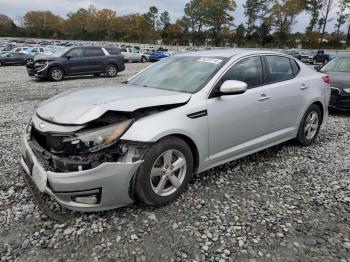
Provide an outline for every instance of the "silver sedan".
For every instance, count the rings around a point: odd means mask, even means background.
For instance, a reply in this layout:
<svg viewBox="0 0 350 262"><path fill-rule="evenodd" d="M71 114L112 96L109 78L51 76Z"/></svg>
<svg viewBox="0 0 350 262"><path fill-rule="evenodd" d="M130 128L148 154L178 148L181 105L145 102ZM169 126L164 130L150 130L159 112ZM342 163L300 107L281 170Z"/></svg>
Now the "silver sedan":
<svg viewBox="0 0 350 262"><path fill-rule="evenodd" d="M127 205L137 200L153 206L160 206L173 201L185 191L192 175L292 139L304 146L309 146L315 142L321 126L327 120L330 95L329 76L314 71L294 58L282 53L231 49L182 54L161 61L135 75L126 83L103 87L74 89L52 98L39 106L28 125L23 139L21 164L28 184L34 190L51 196L68 209L83 211L94 211L111 209Z"/></svg>

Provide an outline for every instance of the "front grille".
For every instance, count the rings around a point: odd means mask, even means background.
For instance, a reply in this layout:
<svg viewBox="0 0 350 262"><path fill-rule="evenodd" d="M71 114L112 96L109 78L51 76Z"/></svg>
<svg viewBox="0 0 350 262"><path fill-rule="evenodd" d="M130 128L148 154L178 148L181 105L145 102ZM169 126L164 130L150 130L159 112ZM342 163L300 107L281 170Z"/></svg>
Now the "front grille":
<svg viewBox="0 0 350 262"><path fill-rule="evenodd" d="M340 93L340 90L336 88L331 88L331 93L330 102L331 104L337 101L337 99Z"/></svg>

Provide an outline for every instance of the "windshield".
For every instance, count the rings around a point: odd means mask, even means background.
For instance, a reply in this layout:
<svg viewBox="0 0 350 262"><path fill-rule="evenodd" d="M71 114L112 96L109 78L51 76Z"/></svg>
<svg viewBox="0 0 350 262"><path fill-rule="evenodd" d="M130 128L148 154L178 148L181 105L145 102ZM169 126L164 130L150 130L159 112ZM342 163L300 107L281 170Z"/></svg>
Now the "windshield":
<svg viewBox="0 0 350 262"><path fill-rule="evenodd" d="M213 74L222 67L226 59L219 57L194 57L184 56L182 57L175 57L164 59L150 67L133 78L128 82L129 84L146 87L182 92L189 93L194 93L203 87Z"/></svg>
<svg viewBox="0 0 350 262"><path fill-rule="evenodd" d="M342 58L337 58L331 61L327 64L321 69L321 72L350 72L350 57L340 57Z"/></svg>
<svg viewBox="0 0 350 262"><path fill-rule="evenodd" d="M61 48L63 49L59 49L55 50L52 54L49 55L55 57L60 57L72 48Z"/></svg>

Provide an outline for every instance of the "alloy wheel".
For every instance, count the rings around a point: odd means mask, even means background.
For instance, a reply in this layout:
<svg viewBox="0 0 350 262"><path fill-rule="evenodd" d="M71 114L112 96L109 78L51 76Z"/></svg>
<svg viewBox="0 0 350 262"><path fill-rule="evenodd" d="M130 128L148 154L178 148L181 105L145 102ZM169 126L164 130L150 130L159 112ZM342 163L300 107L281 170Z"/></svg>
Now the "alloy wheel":
<svg viewBox="0 0 350 262"><path fill-rule="evenodd" d="M63 75L62 71L58 69L53 69L51 74L52 78L56 81L58 81L62 79Z"/></svg>
<svg viewBox="0 0 350 262"><path fill-rule="evenodd" d="M109 66L107 70L109 76L113 77L114 76L117 74L117 71L115 67L113 66Z"/></svg>
<svg viewBox="0 0 350 262"><path fill-rule="evenodd" d="M304 131L304 132L306 139L310 140L313 139L317 132L319 124L319 118L317 112L313 111L311 111L307 117L305 122Z"/></svg>
<svg viewBox="0 0 350 262"><path fill-rule="evenodd" d="M181 152L177 150L167 150L159 156L153 165L150 176L150 180L152 189L154 193L160 196L167 196L171 195L176 192L183 182L186 176L187 168L187 164L185 156Z"/></svg>

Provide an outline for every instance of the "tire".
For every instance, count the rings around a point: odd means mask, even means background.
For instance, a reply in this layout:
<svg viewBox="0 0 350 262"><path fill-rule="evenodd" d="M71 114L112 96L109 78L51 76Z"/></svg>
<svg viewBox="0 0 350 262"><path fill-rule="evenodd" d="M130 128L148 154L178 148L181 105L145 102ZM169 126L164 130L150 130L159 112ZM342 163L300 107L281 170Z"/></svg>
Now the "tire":
<svg viewBox="0 0 350 262"><path fill-rule="evenodd" d="M141 63L145 63L147 61L146 57L142 56L141 59Z"/></svg>
<svg viewBox="0 0 350 262"><path fill-rule="evenodd" d="M51 81L57 81L55 82L63 80L64 76L64 71L59 67L54 67L49 70L48 76Z"/></svg>
<svg viewBox="0 0 350 262"><path fill-rule="evenodd" d="M317 138L318 136L322 121L322 116L320 107L314 104L309 107L309 108L304 115L300 124L297 137L296 139L298 143L302 146L309 146L313 144Z"/></svg>
<svg viewBox="0 0 350 262"><path fill-rule="evenodd" d="M109 77L116 77L118 73L118 70L116 66L112 64L108 65L107 64L106 71L106 76Z"/></svg>
<svg viewBox="0 0 350 262"><path fill-rule="evenodd" d="M168 204L176 200L187 188L188 182L191 180L193 172L193 158L191 150L187 144L181 139L174 137L167 137L152 145L145 154L144 158L144 162L135 175L133 188L131 193L140 201L148 205L158 207ZM170 163L177 163L180 168L176 170ZM165 159L171 159L170 162ZM152 174L151 170L154 170L153 175Z"/></svg>
<svg viewBox="0 0 350 262"><path fill-rule="evenodd" d="M28 66L32 65L34 62L34 60L30 58L29 58L25 61L25 65Z"/></svg>

